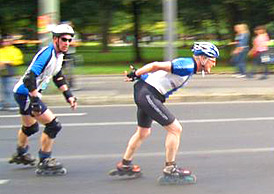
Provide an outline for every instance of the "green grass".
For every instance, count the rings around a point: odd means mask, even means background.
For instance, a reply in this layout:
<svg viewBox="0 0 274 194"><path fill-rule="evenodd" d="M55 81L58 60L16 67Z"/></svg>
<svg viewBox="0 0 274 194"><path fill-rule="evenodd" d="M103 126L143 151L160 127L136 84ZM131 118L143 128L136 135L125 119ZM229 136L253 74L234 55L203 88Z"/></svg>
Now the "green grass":
<svg viewBox="0 0 274 194"><path fill-rule="evenodd" d="M90 46L82 46L77 49L77 54L84 60L79 60L79 63L74 70L74 73L80 75L87 75L110 74L122 74L125 70L129 70L129 65L134 64L137 68L149 62L156 61L162 61L164 53L164 48L160 47L141 47L141 54L143 59L143 63L134 63L134 51L132 46L128 46L110 47L110 51L105 53L101 52L101 47L97 45L97 46L92 45ZM212 73L235 73L235 68L230 65L227 61L229 61L230 48L226 47L220 50L220 58L218 59L217 66L212 69ZM192 56L189 46L182 48L178 49L178 56L187 57ZM31 60L35 53L35 49L33 49L32 52L26 52L24 56L25 56L25 64L30 64ZM18 69L18 74L22 74L28 66L20 66ZM271 66L269 70L273 71L273 66ZM251 66L250 64L247 66Z"/></svg>

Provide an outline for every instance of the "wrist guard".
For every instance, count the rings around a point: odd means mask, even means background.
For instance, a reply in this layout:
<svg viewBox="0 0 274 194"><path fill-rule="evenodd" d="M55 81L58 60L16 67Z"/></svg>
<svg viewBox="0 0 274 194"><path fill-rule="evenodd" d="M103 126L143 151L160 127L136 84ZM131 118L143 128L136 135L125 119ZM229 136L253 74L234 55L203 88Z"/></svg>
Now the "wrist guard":
<svg viewBox="0 0 274 194"><path fill-rule="evenodd" d="M127 77L131 79L131 81L136 81L134 80L141 79L139 78L141 77L136 75L136 70L138 69L134 68L133 68L131 72L127 74Z"/></svg>
<svg viewBox="0 0 274 194"><path fill-rule="evenodd" d="M63 94L67 102L69 102L69 100L67 100L71 97L73 97L73 96L70 90L67 90L63 92Z"/></svg>

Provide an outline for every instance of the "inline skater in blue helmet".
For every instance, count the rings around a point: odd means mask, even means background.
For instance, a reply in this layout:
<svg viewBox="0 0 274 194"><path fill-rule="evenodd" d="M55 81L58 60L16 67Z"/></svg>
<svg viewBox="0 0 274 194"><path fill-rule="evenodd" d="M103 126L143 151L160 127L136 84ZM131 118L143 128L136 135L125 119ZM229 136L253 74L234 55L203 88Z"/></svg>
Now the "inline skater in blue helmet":
<svg viewBox="0 0 274 194"><path fill-rule="evenodd" d="M125 175L138 177L141 173L141 168L137 165L133 163L134 154L146 138L150 136L151 132L152 122L155 121L161 125L167 132L165 142L166 153L165 158L165 166L163 170L163 175L158 178L159 184L196 183L196 176L189 170L179 168L176 163L176 154L180 145L181 135L183 129L180 123L164 103L174 92L183 87L184 87L194 74L198 72L210 73L212 67L216 65L216 59L219 55L218 49L214 44L207 42L195 42L192 48L193 53L193 57L181 57L168 61L157 61L149 63L136 70L132 65L131 68L131 72L125 72L125 81L136 81L134 85L134 100L137 106L137 125L136 130L130 139L121 161L116 165L116 169L110 171L109 174L112 176L117 175L121 176Z"/></svg>

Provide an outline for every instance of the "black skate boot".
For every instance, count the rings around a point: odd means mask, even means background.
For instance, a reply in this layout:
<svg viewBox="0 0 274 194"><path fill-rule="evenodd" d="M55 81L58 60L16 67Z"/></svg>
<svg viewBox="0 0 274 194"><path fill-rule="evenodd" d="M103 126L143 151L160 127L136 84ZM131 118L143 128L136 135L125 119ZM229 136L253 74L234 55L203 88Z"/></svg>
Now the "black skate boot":
<svg viewBox="0 0 274 194"><path fill-rule="evenodd" d="M60 162L56 161L56 159L54 158L46 158L38 163L37 168L35 172L38 175L50 175L48 176L55 175L64 175L68 172L67 171Z"/></svg>
<svg viewBox="0 0 274 194"><path fill-rule="evenodd" d="M15 153L15 155L14 153L9 161L10 164L14 163L19 164L29 165L34 166L35 164L36 159L32 157L29 153L21 154Z"/></svg>
<svg viewBox="0 0 274 194"><path fill-rule="evenodd" d="M121 162L119 162L116 167L116 169L111 170L109 173L110 176L117 176L115 175L122 176L127 175L127 176L136 178L140 177L142 173L141 174L141 170L139 166L138 165L128 164L130 165L125 165Z"/></svg>
<svg viewBox="0 0 274 194"><path fill-rule="evenodd" d="M196 177L191 171L186 169L178 168L176 164L168 166L167 166L163 169L163 173L164 175L159 177L158 180L159 183L164 185L167 184L192 184L196 183Z"/></svg>

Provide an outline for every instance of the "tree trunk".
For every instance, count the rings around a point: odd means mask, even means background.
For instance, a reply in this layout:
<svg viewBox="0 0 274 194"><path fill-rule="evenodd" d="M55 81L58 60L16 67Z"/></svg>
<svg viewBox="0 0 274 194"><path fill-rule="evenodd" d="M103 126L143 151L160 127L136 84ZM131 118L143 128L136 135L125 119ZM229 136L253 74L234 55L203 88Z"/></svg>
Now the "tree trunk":
<svg viewBox="0 0 274 194"><path fill-rule="evenodd" d="M141 62L142 60L141 55L141 51L139 45L139 22L140 16L139 18L140 14L140 2L139 4L137 0L135 0L132 2L132 6L134 17L133 16L134 20L134 40L133 44L135 52L135 62Z"/></svg>
<svg viewBox="0 0 274 194"><path fill-rule="evenodd" d="M240 20L241 22L241 14L239 10L237 5L232 2L231 3L227 3L226 6L228 21L229 21L228 23L230 26L230 30L231 28L230 32L232 33L230 33L233 38L235 32L234 31L234 25L238 23Z"/></svg>
<svg viewBox="0 0 274 194"><path fill-rule="evenodd" d="M100 8L101 6L101 15L100 17L101 21L101 25L102 43L102 52L109 52L109 45L108 47L109 39L109 30L112 19L112 6L111 1L105 0L101 0L100 3L101 3Z"/></svg>

